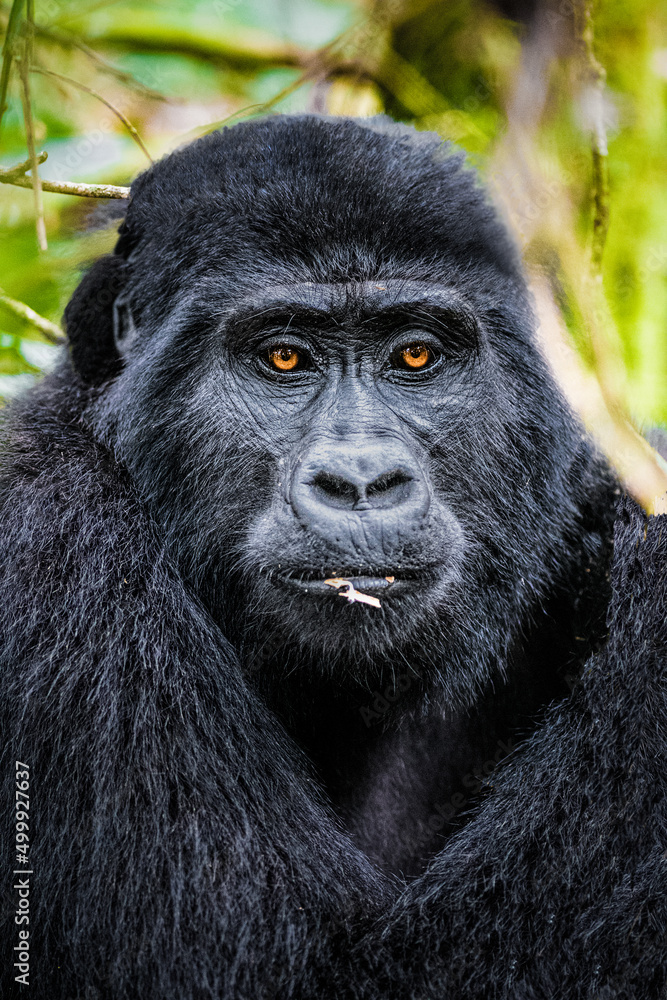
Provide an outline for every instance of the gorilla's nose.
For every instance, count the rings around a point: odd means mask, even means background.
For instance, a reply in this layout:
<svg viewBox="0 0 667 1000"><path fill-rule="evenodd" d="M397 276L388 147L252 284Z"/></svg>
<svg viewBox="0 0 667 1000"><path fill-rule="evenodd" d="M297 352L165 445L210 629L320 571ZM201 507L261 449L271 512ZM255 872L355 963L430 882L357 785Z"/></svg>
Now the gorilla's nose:
<svg viewBox="0 0 667 1000"><path fill-rule="evenodd" d="M429 493L424 476L407 449L399 440L382 440L376 442L322 441L311 448L295 471L290 492L291 505L301 522L340 543L353 542L356 534L355 523L363 524L362 535L371 549L377 546L395 548L399 536L420 524L429 508ZM351 536L346 540L341 534Z"/></svg>
<svg viewBox="0 0 667 1000"><path fill-rule="evenodd" d="M310 486L319 503L333 507L357 510L367 510L375 508L389 508L407 502L413 490L413 478L403 469L395 468L390 471L383 472L368 483L368 476L356 474L354 470L346 470L346 476L328 470L317 472Z"/></svg>

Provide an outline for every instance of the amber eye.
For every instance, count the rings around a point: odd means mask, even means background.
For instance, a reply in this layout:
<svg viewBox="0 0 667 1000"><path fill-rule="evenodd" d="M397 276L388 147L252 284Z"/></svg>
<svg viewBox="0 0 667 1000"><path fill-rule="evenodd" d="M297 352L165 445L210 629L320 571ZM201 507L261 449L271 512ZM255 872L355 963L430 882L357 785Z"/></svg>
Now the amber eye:
<svg viewBox="0 0 667 1000"><path fill-rule="evenodd" d="M300 365L302 359L296 349L287 345L279 345L269 349L268 354L269 361L272 367L277 370L283 372L287 372L292 371Z"/></svg>
<svg viewBox="0 0 667 1000"><path fill-rule="evenodd" d="M426 368L433 360L433 355L431 350L424 344L420 342L414 342L401 349L397 353L397 358L403 367L412 370L416 370Z"/></svg>

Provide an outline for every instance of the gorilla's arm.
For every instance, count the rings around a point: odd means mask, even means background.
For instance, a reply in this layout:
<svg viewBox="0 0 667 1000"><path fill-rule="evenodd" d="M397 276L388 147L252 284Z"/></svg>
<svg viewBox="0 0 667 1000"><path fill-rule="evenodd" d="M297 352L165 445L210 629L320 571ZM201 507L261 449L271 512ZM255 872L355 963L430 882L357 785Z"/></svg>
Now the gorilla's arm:
<svg viewBox="0 0 667 1000"><path fill-rule="evenodd" d="M292 996L291 985L300 983L304 995L319 995L318 975L334 966L352 925L375 913L383 889L371 866L335 826L288 738L243 683L233 652L205 612L176 579L145 510L110 455L97 446L82 426L69 374L63 387L52 377L31 397L15 424L0 486L0 628L3 638L0 684L4 844L13 844L15 759L30 766L31 992L36 998L78 997L77 988L100 988L85 996L161 998ZM15 894L7 882L2 910L6 996L14 995L11 949L18 939L14 924Z"/></svg>
<svg viewBox="0 0 667 1000"><path fill-rule="evenodd" d="M667 969L667 515L646 519L631 500L622 501L616 526L608 641L602 652L589 661L580 684L569 699L552 710L536 734L494 781L493 790L476 818L448 844L424 876L410 885L393 910L380 952L366 941L359 951L373 957L371 977L380 996L422 996L514 1000L606 998L653 1000L664 997Z"/></svg>

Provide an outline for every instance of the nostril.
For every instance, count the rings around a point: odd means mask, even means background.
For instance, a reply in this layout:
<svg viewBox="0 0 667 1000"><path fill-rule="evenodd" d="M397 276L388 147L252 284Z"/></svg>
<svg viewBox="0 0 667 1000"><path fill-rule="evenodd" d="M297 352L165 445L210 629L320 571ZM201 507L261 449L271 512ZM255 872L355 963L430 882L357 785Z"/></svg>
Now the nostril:
<svg viewBox="0 0 667 1000"><path fill-rule="evenodd" d="M344 478L327 472L319 472L313 479L311 485L314 490L326 503L348 507L353 506L360 498L359 491L355 485Z"/></svg>
<svg viewBox="0 0 667 1000"><path fill-rule="evenodd" d="M404 503L412 497L415 485L414 477L402 469L394 469L381 474L367 484L362 477L359 481L328 471L322 470L315 474L308 484L315 498L326 506L358 510L391 507Z"/></svg>
<svg viewBox="0 0 667 1000"><path fill-rule="evenodd" d="M378 477L366 487L366 494L369 499L376 496L396 490L400 487L404 487L412 481L412 477L401 470L394 470L383 474Z"/></svg>

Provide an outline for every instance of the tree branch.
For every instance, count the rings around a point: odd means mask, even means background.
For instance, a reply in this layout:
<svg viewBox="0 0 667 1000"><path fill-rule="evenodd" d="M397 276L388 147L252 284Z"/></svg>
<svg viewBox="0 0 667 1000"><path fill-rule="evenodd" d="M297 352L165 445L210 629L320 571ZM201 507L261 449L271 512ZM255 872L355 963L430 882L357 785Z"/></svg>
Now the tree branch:
<svg viewBox="0 0 667 1000"><path fill-rule="evenodd" d="M128 199L130 191L130 187L102 184L91 184L71 182L58 182L41 179L41 187L43 191L54 193L74 195L81 197L108 199ZM13 185L29 189L33 187L32 178L25 176L27 170L33 169L31 161L27 160L10 168L0 169L0 183ZM36 158L39 165L47 160L47 152L42 152Z"/></svg>
<svg viewBox="0 0 667 1000"><path fill-rule="evenodd" d="M0 303L16 316L29 323L36 328L52 343L59 344L66 340L65 332L57 325L48 320L23 303L10 297L0 287Z"/></svg>

